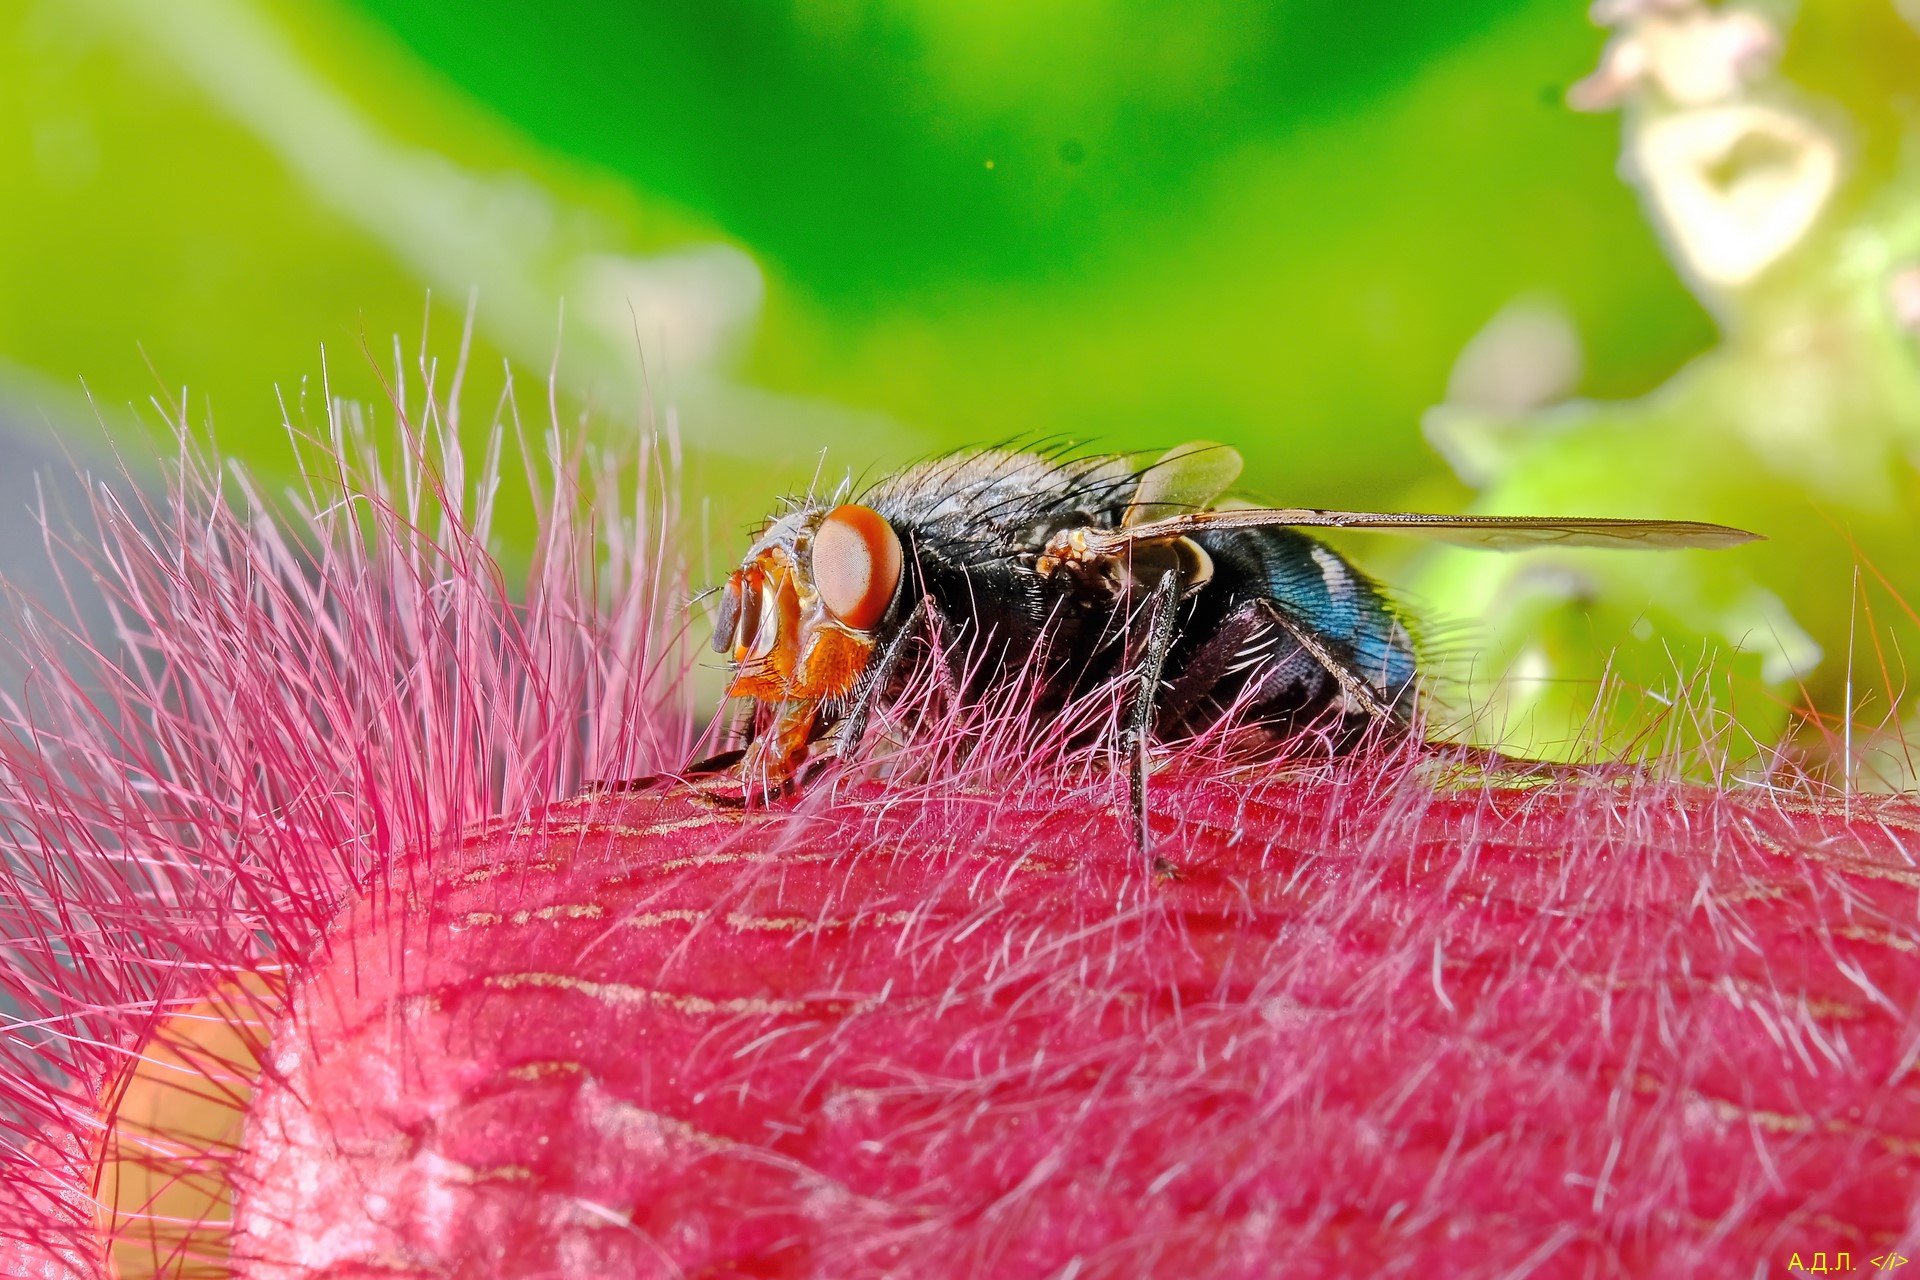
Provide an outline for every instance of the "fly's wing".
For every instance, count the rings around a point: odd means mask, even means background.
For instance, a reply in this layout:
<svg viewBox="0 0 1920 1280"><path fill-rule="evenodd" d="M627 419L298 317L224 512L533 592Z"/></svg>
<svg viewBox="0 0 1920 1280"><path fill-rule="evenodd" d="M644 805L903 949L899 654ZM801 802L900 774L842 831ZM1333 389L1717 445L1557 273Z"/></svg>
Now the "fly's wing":
<svg viewBox="0 0 1920 1280"><path fill-rule="evenodd" d="M1479 549L1508 551L1557 546L1629 549L1725 548L1761 539L1761 535L1734 528L1701 522L1573 517L1533 517L1380 513L1284 508L1192 512L1115 529L1087 531L1086 546L1094 554L1112 555L1136 543L1170 540L1208 532L1273 526L1354 529L1414 535Z"/></svg>
<svg viewBox="0 0 1920 1280"><path fill-rule="evenodd" d="M1193 441L1174 447L1140 473L1138 486L1122 518L1121 530L1148 527L1157 522L1206 510L1238 479L1245 461L1233 447L1206 441Z"/></svg>

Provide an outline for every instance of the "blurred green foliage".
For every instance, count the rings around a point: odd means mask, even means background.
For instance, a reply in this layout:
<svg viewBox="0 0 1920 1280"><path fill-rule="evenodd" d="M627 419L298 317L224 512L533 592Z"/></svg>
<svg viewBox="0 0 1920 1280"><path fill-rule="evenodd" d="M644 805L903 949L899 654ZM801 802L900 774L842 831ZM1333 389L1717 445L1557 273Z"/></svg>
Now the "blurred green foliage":
<svg viewBox="0 0 1920 1280"><path fill-rule="evenodd" d="M1613 170L1614 125L1564 111L1561 91L1592 62L1599 36L1555 3L1419 3L1357 21L1324 0L1267 0L1170 12L1122 4L689 6L592 0L492 3L483 19L458 6L369 0L354 11L258 0L91 0L31 4L10 32L4 81L21 192L6 206L0 354L67 387L84 375L104 400L143 402L155 384L133 346L142 343L165 382L207 390L229 447L278 460L272 386L316 371L320 341L350 391L367 394L361 339L383 360L393 332L415 345L424 287L438 287L441 334L454 333L466 288L426 264L375 199L345 201L388 177L283 114L352 111L396 151L430 155L473 183L520 184L552 223L588 217L593 248L636 255L713 239L744 247L770 278L765 313L725 374L780 399L697 420L696 443L735 458L708 486L746 496L809 474L819 447L852 467L1022 432L1061 433L1129 448L1206 434L1243 445L1258 483L1289 499L1379 501L1442 470L1416 432L1463 341L1515 292L1545 289L1566 300L1589 334L1593 390L1608 395L1643 390L1709 337ZM542 372L565 280L543 299L502 298L482 284L480 335ZM567 389L630 411L632 369L590 360ZM491 257L555 251L533 237Z"/></svg>
<svg viewBox="0 0 1920 1280"><path fill-rule="evenodd" d="M1733 713L1753 744L1777 736L1796 702L1834 707L1856 691L1829 657L1851 612L1852 527L1883 553L1913 528L1899 474L1900 431L1828 468L1839 480L1809 489L1806 450L1790 457L1752 431L1751 397L1769 369L1812 368L1809 444L1898 419L1911 341L1882 311L1851 327L1819 320L1883 297L1894 260L1858 271L1858 234L1903 196L1915 40L1888 0L1808 0L1805 13L1758 7L1787 40L1780 71L1740 85L1834 131L1844 177L1809 249L1756 290L1705 285L1620 171L1621 117L1568 111L1566 91L1594 68L1609 37L1561 0L1422 0L1360 8L1327 0L1211 0L1175 8L1120 0L709 3L495 0L482 10L425 0L26 0L0 17L0 159L14 178L0 221L0 394L56 431L96 410L118 425L186 385L190 417L272 477L292 466L280 415L316 422L321 343L333 391L379 405L401 369L417 401L422 345L448 360L477 290L467 430L489 429L503 362L517 370L521 414L538 427L555 345L559 409L620 436L670 403L689 447L688 491L712 500L719 555L779 489L806 484L826 448L832 475L1018 435L1063 435L1122 449L1211 437L1242 448L1252 495L1288 503L1459 509L1482 487L1485 509L1727 518L1786 535L1760 556L1489 560L1357 547L1435 616L1478 625L1449 644L1488 732L1565 739L1611 657L1627 690L1670 698L1704 660L1750 688ZM1541 404L1472 404L1474 336L1518 297L1558 314L1574 345ZM1832 410L1859 360L1799 361L1751 335L1811 324L1869 361L1881 397ZM1802 634L1799 657L1751 641L1757 618ZM1626 92L1628 136L1667 107ZM1661 392L1725 330L1731 344ZM1594 737L1632 739L1634 714Z"/></svg>
<svg viewBox="0 0 1920 1280"><path fill-rule="evenodd" d="M1363 14L1323 0L1222 0L1177 8L1100 0L1029 4L631 4L613 0L495 5L486 24L422 0L360 0L424 57L542 142L709 216L753 252L772 278L770 316L744 372L759 385L882 412L913 431L906 449L861 440L859 453L889 456L1037 431L1139 448L1200 435L1241 444L1261 482L1288 496L1373 501L1436 469L1415 428L1466 337L1516 291L1550 289L1591 322L1595 389L1605 395L1643 389L1708 336L1612 170L1615 128L1564 111L1561 91L1592 62L1597 36L1557 3L1421 0Z"/></svg>
<svg viewBox="0 0 1920 1280"><path fill-rule="evenodd" d="M1920 239L1920 119L1914 115L1920 36L1892 5L1839 0L1800 8L1627 5L1609 59L1587 89L1625 114L1628 166L1694 291L1713 310L1723 335L1718 346L1640 400L1526 406L1448 405L1429 414L1428 433L1480 487L1488 510L1565 510L1595 499L1619 516L1702 515L1766 532L1769 543L1728 555L1611 556L1570 552L1507 560L1436 552L1413 579L1434 598L1488 625L1466 701L1490 719L1484 736L1660 752L1712 744L1734 764L1771 768L1775 742L1791 733L1792 759L1840 762L1846 782L1878 788L1913 786L1919 742L1905 655L1920 649ZM1612 689L1595 707L1596 681L1603 671Z"/></svg>

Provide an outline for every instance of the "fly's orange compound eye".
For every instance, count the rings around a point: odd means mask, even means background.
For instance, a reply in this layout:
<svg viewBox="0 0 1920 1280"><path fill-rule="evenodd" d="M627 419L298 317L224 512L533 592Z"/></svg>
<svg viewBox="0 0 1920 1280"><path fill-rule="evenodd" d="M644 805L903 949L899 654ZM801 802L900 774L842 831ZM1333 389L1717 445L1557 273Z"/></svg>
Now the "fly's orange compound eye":
<svg viewBox="0 0 1920 1280"><path fill-rule="evenodd" d="M843 624L858 631L872 628L886 612L901 579L902 549L897 535L885 518L866 506L847 504L829 511L812 538L812 582L826 608Z"/></svg>

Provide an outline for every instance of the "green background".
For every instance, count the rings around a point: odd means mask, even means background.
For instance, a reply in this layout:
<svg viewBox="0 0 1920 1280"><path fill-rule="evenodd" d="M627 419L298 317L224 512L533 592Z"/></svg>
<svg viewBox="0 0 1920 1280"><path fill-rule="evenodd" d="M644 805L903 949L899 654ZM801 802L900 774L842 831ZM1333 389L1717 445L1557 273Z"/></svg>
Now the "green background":
<svg viewBox="0 0 1920 1280"><path fill-rule="evenodd" d="M1743 91L1831 126L1847 175L1816 238L1748 295L1690 292L1621 166L1623 116L1571 112L1566 91L1594 68L1609 37L1566 0L1204 0L1174 7L1127 0L451 3L402 0L17 0L0 18L0 404L18 476L62 446L89 456L101 423L137 470L168 415L181 416L278 487L298 480L290 432L322 430L327 393L361 403L373 424L449 385L470 298L475 298L462 434L543 430L550 413L617 446L670 426L684 445L694 576L709 578L781 493L962 446L1047 437L1130 451L1214 438L1241 448L1248 496L1294 505L1702 517L1763 527L1776 541L1747 558L1617 557L1604 568L1511 568L1355 544L1483 672L1526 661L1577 722L1603 671L1668 699L1702 662L1761 689L1733 714L1755 748L1781 734L1791 705L1858 711L1860 690L1836 655L1852 642L1854 564L1904 565L1914 535L1919 392L1910 340L1886 317L1886 275L1920 242L1890 210L1910 207L1920 43L1889 0L1760 4L1788 36L1782 72ZM1563 308L1585 353L1569 414L1490 425L1449 410L1452 438L1499 440L1500 472L1464 484L1422 433L1470 339L1517 298ZM1752 402L1810 395L1801 453L1756 441ZM13 489L0 482L0 568L33 552ZM498 548L511 564L527 552L531 506L509 496ZM1748 643L1775 624L1806 630L1797 665ZM1881 680L1880 724L1905 716L1903 659ZM1878 617L1899 619L1920 578L1892 573ZM1800 367L1768 338L1809 332L1804 379L1769 389ZM1870 240L1884 265L1855 271Z"/></svg>
<svg viewBox="0 0 1920 1280"><path fill-rule="evenodd" d="M398 145L431 152L483 180L527 181L597 244L637 254L717 239L746 251L764 275L766 298L724 374L757 393L755 414L690 416L690 442L727 460L699 477L730 508L764 502L766 486L805 481L821 448L853 468L1029 432L1137 448L1206 436L1240 444L1256 488L1285 501L1389 504L1446 473L1417 431L1465 340L1516 293L1548 292L1572 311L1589 346L1588 392L1609 397L1645 391L1711 338L1614 170L1618 121L1566 111L1561 94L1593 64L1604 37L1559 2L1426 0L1364 11L1319 0L1165 6L1118 3L991 4L493 3L479 8L395 0L326 4L31 4L14 21L0 74L16 188L0 215L0 356L58 393L87 383L110 406L186 385L227 449L284 467L274 390L318 374L321 343L342 390L370 395L366 350L387 359L395 332L414 350L426 288L448 300L438 333L451 344L465 290L421 267L377 216L341 211L334 187L378 182L351 165L302 159L303 142L222 87L217 63L251 60L234 28L269 28L312 76ZM558 312L503 318L483 282L480 332L540 376ZM597 369L564 389L631 417L630 389Z"/></svg>

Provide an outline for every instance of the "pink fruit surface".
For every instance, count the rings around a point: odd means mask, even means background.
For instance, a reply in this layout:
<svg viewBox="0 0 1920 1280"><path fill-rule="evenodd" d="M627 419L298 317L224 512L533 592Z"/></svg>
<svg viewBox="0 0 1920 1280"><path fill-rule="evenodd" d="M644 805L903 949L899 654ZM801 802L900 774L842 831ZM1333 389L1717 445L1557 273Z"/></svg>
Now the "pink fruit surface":
<svg viewBox="0 0 1920 1280"><path fill-rule="evenodd" d="M1104 778L1087 790L1031 780L1001 793L851 787L774 813L727 811L685 790L582 798L476 833L429 864L401 862L345 911L298 985L248 1124L234 1249L243 1275L422 1276L1610 1276L1782 1274L1794 1254L1855 1261L1915 1243L1920 1127L1917 817L1910 804L1832 806L1641 780L1565 780L1535 789L1446 784L1398 759L1239 779L1183 774L1156 779L1156 828L1179 878L1143 875Z"/></svg>

